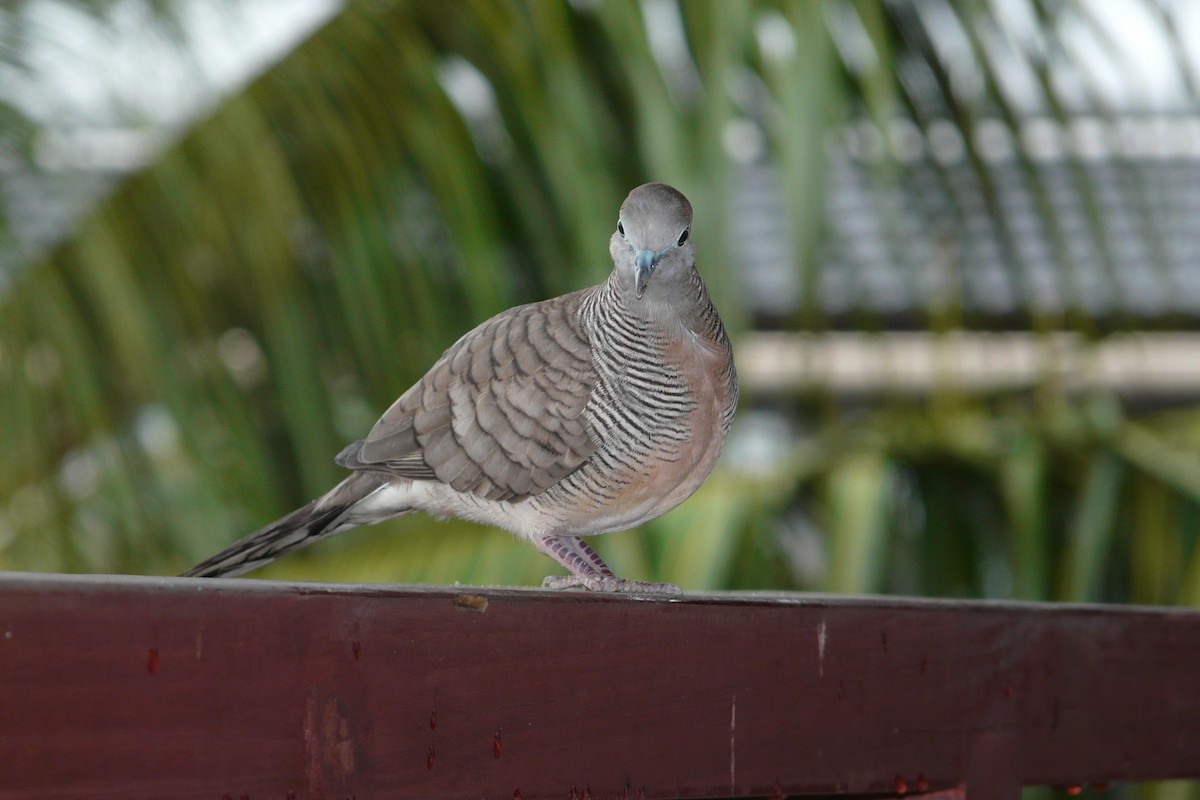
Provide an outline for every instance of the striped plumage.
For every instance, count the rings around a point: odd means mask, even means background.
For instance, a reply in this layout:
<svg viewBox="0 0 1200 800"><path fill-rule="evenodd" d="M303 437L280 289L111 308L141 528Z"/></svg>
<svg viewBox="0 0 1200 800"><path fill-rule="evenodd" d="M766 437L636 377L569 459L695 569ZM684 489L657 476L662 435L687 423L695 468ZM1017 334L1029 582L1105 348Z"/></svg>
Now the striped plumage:
<svg viewBox="0 0 1200 800"><path fill-rule="evenodd" d="M730 340L696 270L690 235L691 206L681 193L661 183L636 188L625 201L610 246L615 269L605 284L503 312L463 336L384 414L366 438L345 449L336 460L353 473L325 495L193 568L187 576L237 575L327 535L416 511L468 519L508 529L566 567L570 577L548 579L548 585L617 590L663 588L618 579L579 537L627 529L667 512L688 497L708 476L722 448L736 406L738 391Z"/></svg>

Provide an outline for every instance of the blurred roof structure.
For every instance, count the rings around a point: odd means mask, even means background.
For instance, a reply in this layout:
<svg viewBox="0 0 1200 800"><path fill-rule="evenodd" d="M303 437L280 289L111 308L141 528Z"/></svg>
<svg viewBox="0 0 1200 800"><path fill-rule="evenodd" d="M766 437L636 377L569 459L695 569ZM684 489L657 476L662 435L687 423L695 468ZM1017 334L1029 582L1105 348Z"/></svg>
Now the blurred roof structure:
<svg viewBox="0 0 1200 800"><path fill-rule="evenodd" d="M814 285L815 303L827 317L852 324L865 313L886 320L892 327L927 326L931 316L955 315L974 328L1027 327L1035 317L1076 317L1103 331L1136 323L1158 327L1193 327L1200 318L1200 134L1199 116L1104 119L1081 117L1064 126L1052 119L1024 119L1015 142L1006 123L983 121L968 144L957 126L940 120L921 130L910 123L898 123L883 135L867 123L851 127L830 151L826 238Z"/></svg>

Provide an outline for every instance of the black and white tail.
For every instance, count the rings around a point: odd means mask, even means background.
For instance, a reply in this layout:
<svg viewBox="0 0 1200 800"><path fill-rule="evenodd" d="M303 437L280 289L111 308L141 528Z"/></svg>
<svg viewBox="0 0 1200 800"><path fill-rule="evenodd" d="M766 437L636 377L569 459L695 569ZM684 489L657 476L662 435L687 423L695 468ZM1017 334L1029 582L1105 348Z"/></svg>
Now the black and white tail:
<svg viewBox="0 0 1200 800"><path fill-rule="evenodd" d="M357 503L373 493L386 483L386 479L378 475L360 472L348 477L329 492L263 528L238 541L183 573L182 577L233 577L261 567L285 554L299 549L341 531L377 520L347 520L348 513Z"/></svg>

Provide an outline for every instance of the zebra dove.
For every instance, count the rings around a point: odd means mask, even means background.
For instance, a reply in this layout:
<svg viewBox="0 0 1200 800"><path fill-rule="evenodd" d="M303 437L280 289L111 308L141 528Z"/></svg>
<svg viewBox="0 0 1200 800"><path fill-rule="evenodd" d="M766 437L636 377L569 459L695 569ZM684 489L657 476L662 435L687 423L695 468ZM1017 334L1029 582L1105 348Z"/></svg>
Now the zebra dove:
<svg viewBox="0 0 1200 800"><path fill-rule="evenodd" d="M425 375L388 409L365 438L344 449L335 461L353 472L326 494L190 569L185 576L235 576L332 534L417 511L462 518L507 529L565 567L570 575L547 578L544 586L612 591L679 591L674 586L619 579L582 537L632 528L670 510L690 496L709 475L724 444L739 394L729 337L695 267L691 205L681 193L666 184L652 183L635 188L624 201L609 247L615 268L605 283L556 298L510 309L479 325L452 345Z"/></svg>

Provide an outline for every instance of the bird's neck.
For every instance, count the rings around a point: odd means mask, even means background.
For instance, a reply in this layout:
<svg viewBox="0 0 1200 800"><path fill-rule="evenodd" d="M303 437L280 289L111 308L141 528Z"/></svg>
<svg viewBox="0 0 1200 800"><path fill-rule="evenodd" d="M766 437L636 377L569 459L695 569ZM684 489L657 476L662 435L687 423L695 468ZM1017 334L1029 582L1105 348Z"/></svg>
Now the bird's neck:
<svg viewBox="0 0 1200 800"><path fill-rule="evenodd" d="M615 270L606 282L598 288L598 292L622 314L648 323L667 332L681 330L699 331L706 325L705 316L712 305L703 282L698 273L693 269L683 276L668 283L664 281L657 283L652 279L641 297L637 296L632 278Z"/></svg>

